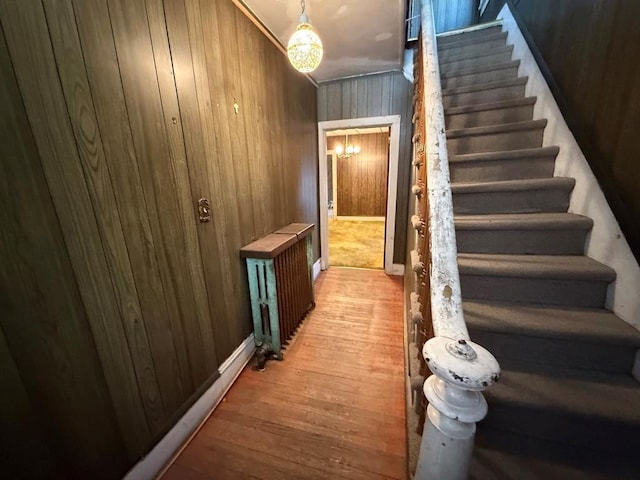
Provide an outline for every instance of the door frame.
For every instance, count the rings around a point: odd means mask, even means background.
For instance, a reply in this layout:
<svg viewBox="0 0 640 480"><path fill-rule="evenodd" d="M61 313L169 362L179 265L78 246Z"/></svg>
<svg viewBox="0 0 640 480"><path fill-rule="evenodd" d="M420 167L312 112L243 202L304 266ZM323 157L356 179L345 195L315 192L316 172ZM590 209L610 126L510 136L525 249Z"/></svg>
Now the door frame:
<svg viewBox="0 0 640 480"><path fill-rule="evenodd" d="M319 194L321 257L321 269L326 270L329 266L328 225L328 200L327 149L326 132L331 130L370 127L390 127L390 143L387 182L387 199L385 233L384 262L384 272L390 275L396 274L393 262L396 214L400 129L401 115L396 115L336 120L318 122Z"/></svg>

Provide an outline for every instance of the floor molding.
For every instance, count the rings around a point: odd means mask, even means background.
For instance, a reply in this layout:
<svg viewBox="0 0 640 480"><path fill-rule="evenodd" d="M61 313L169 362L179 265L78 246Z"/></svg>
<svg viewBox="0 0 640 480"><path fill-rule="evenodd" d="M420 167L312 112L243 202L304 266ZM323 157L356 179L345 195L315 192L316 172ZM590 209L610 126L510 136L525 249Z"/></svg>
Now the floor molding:
<svg viewBox="0 0 640 480"><path fill-rule="evenodd" d="M213 383L176 424L158 443L155 447L132 468L125 476L123 480L148 480L156 477L167 469L175 458L210 415L252 357L255 350L254 337L251 333L219 368L220 378Z"/></svg>
<svg viewBox="0 0 640 480"><path fill-rule="evenodd" d="M494 21L475 25L467 27L460 29L452 30L436 34L437 38L447 37L475 31L494 27L503 25L502 18Z"/></svg>
<svg viewBox="0 0 640 480"><path fill-rule="evenodd" d="M321 261L319 258L313 265L313 281L315 282L317 278L321 271Z"/></svg>
<svg viewBox="0 0 640 480"><path fill-rule="evenodd" d="M375 221L384 222L386 218L387 217L381 216L341 216L339 215L334 217L336 220L351 221Z"/></svg>
<svg viewBox="0 0 640 480"><path fill-rule="evenodd" d="M405 265L403 264L393 264L392 268L391 275L399 276L403 276L405 271Z"/></svg>

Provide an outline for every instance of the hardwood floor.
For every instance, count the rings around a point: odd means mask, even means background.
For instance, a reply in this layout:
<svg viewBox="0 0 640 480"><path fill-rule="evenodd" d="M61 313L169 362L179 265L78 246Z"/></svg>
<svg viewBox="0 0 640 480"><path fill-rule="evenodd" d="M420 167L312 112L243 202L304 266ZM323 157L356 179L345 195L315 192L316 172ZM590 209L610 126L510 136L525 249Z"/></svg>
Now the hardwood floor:
<svg viewBox="0 0 640 480"><path fill-rule="evenodd" d="M165 474L162 480L261 479L406 479L406 452L403 336L402 326L403 302L401 277L389 277L379 271L334 268L322 273L316 284L316 308L306 319L287 351L283 362L269 361L265 372L254 371L252 363L245 369L227 395L195 437Z"/></svg>

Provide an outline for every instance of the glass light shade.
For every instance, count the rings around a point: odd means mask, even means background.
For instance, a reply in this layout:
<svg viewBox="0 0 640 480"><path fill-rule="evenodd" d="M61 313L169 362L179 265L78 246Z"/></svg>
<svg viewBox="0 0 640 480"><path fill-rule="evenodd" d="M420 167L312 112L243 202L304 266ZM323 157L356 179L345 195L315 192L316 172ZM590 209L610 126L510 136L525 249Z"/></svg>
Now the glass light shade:
<svg viewBox="0 0 640 480"><path fill-rule="evenodd" d="M342 155L344 151L342 146L340 145L338 145L335 149L335 150L338 155Z"/></svg>
<svg viewBox="0 0 640 480"><path fill-rule="evenodd" d="M323 53L323 49L322 42L309 23L301 23L297 28L296 32L292 35L288 43L287 50L289 61L295 69L303 73L309 73L315 70L319 65L322 59Z"/></svg>

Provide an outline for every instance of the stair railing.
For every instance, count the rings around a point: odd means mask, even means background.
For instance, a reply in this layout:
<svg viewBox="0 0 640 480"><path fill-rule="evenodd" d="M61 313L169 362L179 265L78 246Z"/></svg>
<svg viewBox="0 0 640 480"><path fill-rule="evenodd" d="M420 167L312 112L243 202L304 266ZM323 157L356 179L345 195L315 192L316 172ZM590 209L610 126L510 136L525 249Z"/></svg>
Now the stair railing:
<svg viewBox="0 0 640 480"><path fill-rule="evenodd" d="M419 375L428 376L427 367L433 374L424 381L423 390L428 402L415 478L420 480L427 479L454 480L467 478L472 454L476 423L487 414L487 404L481 392L499 379L500 367L490 352L471 341L464 319L462 305L445 128L445 119L442 97L432 0L423 0L421 34L415 63L414 126L414 165L417 169L416 182L411 191L416 197L416 215L412 216L411 223L416 230L416 250L411 252L412 268L416 275L416 290L411 296L411 313L416 332L416 345L422 345L423 369Z"/></svg>

